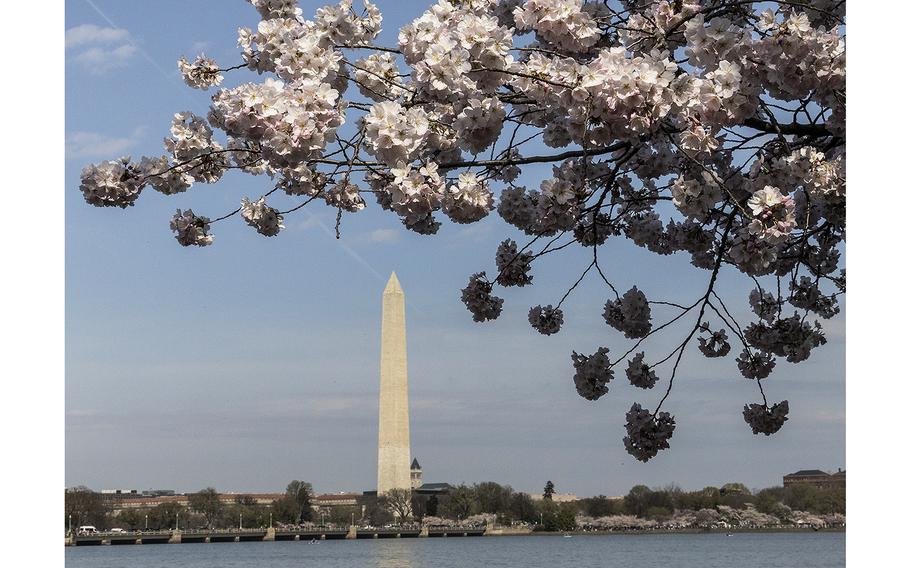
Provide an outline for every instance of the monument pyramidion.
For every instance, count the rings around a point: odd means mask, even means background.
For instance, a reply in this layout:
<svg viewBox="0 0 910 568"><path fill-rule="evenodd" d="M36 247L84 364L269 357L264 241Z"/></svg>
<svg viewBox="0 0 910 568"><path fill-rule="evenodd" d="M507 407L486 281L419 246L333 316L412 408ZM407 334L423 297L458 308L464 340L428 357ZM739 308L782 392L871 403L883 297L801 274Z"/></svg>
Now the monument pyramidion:
<svg viewBox="0 0 910 568"><path fill-rule="evenodd" d="M407 359L404 292L394 271L388 281L383 293L382 306L380 373L380 393L378 459L377 494L382 495L393 489L411 489L411 470L409 424Z"/></svg>

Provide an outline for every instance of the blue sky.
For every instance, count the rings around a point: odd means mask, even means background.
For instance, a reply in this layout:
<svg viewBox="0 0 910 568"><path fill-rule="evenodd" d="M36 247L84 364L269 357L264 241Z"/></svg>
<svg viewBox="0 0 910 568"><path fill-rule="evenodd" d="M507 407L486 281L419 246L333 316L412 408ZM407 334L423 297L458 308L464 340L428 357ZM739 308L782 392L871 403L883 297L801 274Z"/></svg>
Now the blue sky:
<svg viewBox="0 0 910 568"><path fill-rule="evenodd" d="M684 359L674 392L664 406L678 418L670 450L641 465L622 449L624 414L634 400L653 409L663 391L640 391L628 385L621 366L608 395L593 404L575 394L569 355L573 349L588 354L603 344L622 354L631 344L600 317L607 290L592 278L583 283L565 306L566 324L560 334L544 338L527 325L528 307L556 302L590 261L585 250L546 256L535 267L534 287L506 290L504 315L494 323L475 324L458 298L471 272L491 269L497 243L508 236L523 244L525 238L494 215L470 227L445 222L436 238L412 234L369 199L366 211L344 217L341 242L333 238L334 211L318 205L289 215L279 237L263 238L237 218L214 225L215 245L200 250L179 247L167 226L177 207L215 218L234 209L243 196L256 197L268 189L266 179L230 174L217 185L198 185L186 194L168 197L149 190L127 211L92 208L77 191L82 166L122 155L160 155L173 113L187 109L204 116L211 92L194 91L181 83L175 60L203 51L225 66L237 64L236 28L257 25L257 12L243 0L128 2L71 0L66 3L66 28L95 25L69 34L66 52L66 483L105 487L196 489L209 485L232 491L278 491L291 479L309 479L318 491L374 489L375 477L380 299L386 276L395 269L407 294L412 446L428 481L469 482L493 480L538 493L549 478L564 492L620 494L636 483L659 485L676 482L688 489L738 480L752 487L779 484L781 474L803 468L835 469L844 465L844 315L824 323L830 341L799 366L781 361L765 385L770 400L790 399L791 418L776 436L753 436L741 416L742 404L759 400L755 384L740 377L732 358L708 361L693 351ZM601 249L608 274L621 291L636 283L652 300L689 301L702 293L709 274L690 266L685 256L657 257L618 237ZM421 12L426 2L377 2L384 15L383 44L393 43L398 28ZM746 322L748 281L726 269L718 292ZM645 353L667 354L679 334L653 339ZM525 170L526 182L547 175L547 167ZM258 78L242 71L225 81L230 85ZM307 17L322 3L300 2ZM656 320L665 320L668 313L655 309Z"/></svg>

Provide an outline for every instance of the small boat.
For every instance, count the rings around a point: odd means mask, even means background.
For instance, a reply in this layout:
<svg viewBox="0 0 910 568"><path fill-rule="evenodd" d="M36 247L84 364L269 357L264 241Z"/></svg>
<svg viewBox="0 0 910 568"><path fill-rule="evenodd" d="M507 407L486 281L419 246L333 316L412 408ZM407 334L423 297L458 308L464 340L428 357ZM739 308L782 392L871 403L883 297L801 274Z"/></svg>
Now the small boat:
<svg viewBox="0 0 910 568"><path fill-rule="evenodd" d="M572 535L571 535L565 534L567 535L563 535L563 538L572 538Z"/></svg>

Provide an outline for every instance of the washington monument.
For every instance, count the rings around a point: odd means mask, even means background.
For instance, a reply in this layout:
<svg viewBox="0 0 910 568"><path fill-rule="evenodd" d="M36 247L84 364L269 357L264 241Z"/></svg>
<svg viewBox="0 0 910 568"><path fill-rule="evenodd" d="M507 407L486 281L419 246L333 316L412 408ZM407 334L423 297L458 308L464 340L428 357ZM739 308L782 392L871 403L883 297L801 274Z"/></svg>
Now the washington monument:
<svg viewBox="0 0 910 568"><path fill-rule="evenodd" d="M377 494L383 495L396 488L411 489L410 466L409 421L407 363L404 293L393 271L383 292L381 338L379 427Z"/></svg>

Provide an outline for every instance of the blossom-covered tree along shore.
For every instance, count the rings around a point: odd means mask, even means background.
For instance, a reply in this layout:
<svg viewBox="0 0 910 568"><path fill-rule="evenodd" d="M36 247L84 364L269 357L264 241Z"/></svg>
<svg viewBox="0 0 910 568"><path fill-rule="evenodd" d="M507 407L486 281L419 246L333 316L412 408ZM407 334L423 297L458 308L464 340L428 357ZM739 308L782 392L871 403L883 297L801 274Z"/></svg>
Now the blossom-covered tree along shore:
<svg viewBox="0 0 910 568"><path fill-rule="evenodd" d="M789 401L769 403L762 386L780 357L797 364L827 340L816 318L832 318L847 287L840 252L845 236L845 2L834 0L759 3L737 0L623 0L583 3L579 0L441 0L399 32L397 46L375 44L383 17L369 0L359 12L349 0L321 8L307 21L294 0L250 0L262 17L256 30L239 29L242 63L224 66L203 56L177 62L188 86L215 90L206 118L190 112L176 113L163 156L108 161L84 168L80 189L88 203L102 207L131 207L146 187L169 195L184 192L197 182L215 183L231 168L271 179L261 197L243 197L238 208L214 219L179 208L169 224L181 246L211 246L213 225L237 214L263 236L276 236L284 227L284 217L318 199L341 215L363 210L367 193L411 230L429 236L440 228L440 214L457 223L475 223L493 211L529 236L525 244L505 239L495 253L495 269L472 274L461 297L476 322L497 319L504 306L495 289L532 284L531 268L546 255L574 246L589 248L591 261L558 303L530 308L528 321L540 334L557 334L564 322L562 304L584 277L600 278L610 298L603 307L603 320L633 342L616 356L605 346L590 354L572 353L577 393L592 401L604 396L621 362L631 385L647 390L663 383L664 394L652 412L635 402L627 414L625 445L628 453L645 462L667 447L677 423L663 408L684 353L695 342L704 357L733 357L742 376L755 382L761 401L744 405L743 417L755 434L775 434L788 418ZM598 246L621 236L660 256L683 251L708 274L704 293L687 304L649 300L644 286L622 291L613 286L598 257ZM749 275L755 286L748 296L756 321L740 324L714 289L723 267ZM647 354L644 342L686 316L692 322L670 354ZM552 176L533 188L516 184L524 164L552 164ZM231 88L220 88L225 73L244 69L266 77ZM301 200L282 212L266 201L277 190ZM652 304L679 312L665 322L652 321ZM347 137L338 130L348 122L355 126Z"/></svg>

